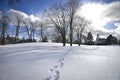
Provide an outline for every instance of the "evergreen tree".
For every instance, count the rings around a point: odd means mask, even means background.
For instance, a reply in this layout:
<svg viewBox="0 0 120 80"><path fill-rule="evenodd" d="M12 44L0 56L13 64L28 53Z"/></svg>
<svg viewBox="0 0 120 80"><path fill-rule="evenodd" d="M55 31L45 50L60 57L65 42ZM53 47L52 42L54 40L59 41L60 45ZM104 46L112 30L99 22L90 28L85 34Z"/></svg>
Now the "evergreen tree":
<svg viewBox="0 0 120 80"><path fill-rule="evenodd" d="M89 42L93 41L93 36L91 32L89 32L87 36L87 41Z"/></svg>
<svg viewBox="0 0 120 80"><path fill-rule="evenodd" d="M106 43L109 45L113 44L112 43L112 37L114 36L110 35L107 37Z"/></svg>
<svg viewBox="0 0 120 80"><path fill-rule="evenodd" d="M87 45L93 45L94 44L93 40L93 36L91 32L89 32L87 36Z"/></svg>
<svg viewBox="0 0 120 80"><path fill-rule="evenodd" d="M114 45L118 43L118 42L117 38L111 35L109 35L106 40L106 43L109 45Z"/></svg>

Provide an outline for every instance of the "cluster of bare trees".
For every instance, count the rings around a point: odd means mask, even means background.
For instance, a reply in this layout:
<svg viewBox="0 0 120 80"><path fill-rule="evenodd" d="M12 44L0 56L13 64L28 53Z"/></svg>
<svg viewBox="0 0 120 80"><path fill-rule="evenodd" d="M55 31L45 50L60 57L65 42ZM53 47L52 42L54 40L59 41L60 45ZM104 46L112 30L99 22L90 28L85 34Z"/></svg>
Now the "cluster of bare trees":
<svg viewBox="0 0 120 80"><path fill-rule="evenodd" d="M32 20L30 16L26 15L21 12L19 12L15 10L11 9L13 10L10 10L4 13L0 12L0 44L3 44L4 46L5 42L5 36L10 32L7 32L8 30L12 32L13 31L8 29L10 29L9 27L11 24L13 28L14 26L15 30L14 32L13 30L14 34L14 43L18 43L19 41L20 32L21 33L26 33L28 35L28 39L30 40L34 40L35 38L35 32L36 34L38 30L40 33L41 34L39 34L42 39L42 42L45 36L43 33L44 27L44 23L41 21L36 17L32 15ZM21 30L24 26L24 31L21 32Z"/></svg>
<svg viewBox="0 0 120 80"><path fill-rule="evenodd" d="M55 5L51 7L53 8L51 8L47 11L48 15L47 17L51 20L48 20L51 22L49 22L51 25L52 23L58 33L59 34L60 34L62 39L63 45L64 47L66 43L66 34L69 24L68 26L68 21L67 17L68 19L67 12L64 6L60 3L61 4L53 4Z"/></svg>
<svg viewBox="0 0 120 80"><path fill-rule="evenodd" d="M63 46L65 46L66 42L66 35L69 35L70 45L71 46L72 46L73 38L73 30L75 30L77 32L78 36L78 42L80 46L81 42L81 38L82 34L87 26L88 26L89 22L90 21L88 21L83 17L82 17L79 15L77 15L77 11L80 7L80 0L68 0L68 1L64 3L60 2L55 4L50 8L48 9L47 14L48 14L47 17L51 20L49 20L51 24L53 24L58 33L59 34L61 35ZM74 28L77 27L77 29Z"/></svg>
<svg viewBox="0 0 120 80"><path fill-rule="evenodd" d="M75 19L75 24L74 22L75 25L74 30L77 34L77 40L78 38L77 42L78 40L78 45L80 46L82 41L83 33L85 32L85 28L86 30L91 23L91 21L87 20L83 17L81 16L77 16Z"/></svg>
<svg viewBox="0 0 120 80"><path fill-rule="evenodd" d="M46 29L46 26L53 26L56 32L61 40L61 41L63 44L63 46L65 46L67 41L67 37L69 37L70 46L72 46L73 40L73 35L75 31L77 34L78 42L79 46L80 46L82 38L83 33L88 25L90 24L90 21L86 20L85 18L77 14L78 9L80 9L80 0L66 0L68 1L64 2L61 1L54 4L49 8L47 9L45 13L47 15L44 15L45 19L46 20L41 20L37 19L33 21L30 17L30 16L27 15L19 12L21 14L18 14L18 11L14 11L13 9L14 14L9 11L3 14L8 14L7 16L3 15L2 16L0 19L0 26L1 34L0 32L1 38L1 44L5 44L5 32L7 29L7 25L10 24L14 25L15 27L15 43L19 42L18 41L21 26L24 26L25 31L23 32L27 33L29 39L34 40L37 31L41 38L41 41L44 41L46 37L45 33L44 33ZM13 2L14 5L14 0L9 0L11 1L10 6ZM16 0L18 2L20 1L18 0L18 1ZM13 17L14 15L14 19Z"/></svg>
<svg viewBox="0 0 120 80"><path fill-rule="evenodd" d="M35 22L32 21L28 18L27 18L23 20L23 24L25 28L25 32L27 33L29 39L34 40L35 31L37 26L36 24L37 22L40 23L36 20Z"/></svg>
<svg viewBox="0 0 120 80"><path fill-rule="evenodd" d="M9 20L10 20L5 12L0 12L0 44L5 45L5 35L8 28ZM17 15L16 17L17 23L16 28L15 41L16 43L17 41L17 39L19 35L19 29L21 21ZM10 8L14 6L16 2L20 3L22 1L20 0L8 0L8 4Z"/></svg>

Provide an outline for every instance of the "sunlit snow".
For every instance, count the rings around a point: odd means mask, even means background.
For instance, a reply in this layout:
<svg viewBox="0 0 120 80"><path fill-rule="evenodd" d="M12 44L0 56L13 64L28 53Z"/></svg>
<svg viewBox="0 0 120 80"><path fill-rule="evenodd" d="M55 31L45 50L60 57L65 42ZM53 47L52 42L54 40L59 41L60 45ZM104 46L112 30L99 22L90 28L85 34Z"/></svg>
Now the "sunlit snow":
<svg viewBox="0 0 120 80"><path fill-rule="evenodd" d="M71 47L70 46L62 47L62 44L60 43L26 43L24 44L16 44L12 45L0 46L0 80L120 80L120 47L118 46L89 46L83 45L79 46L75 45Z"/></svg>

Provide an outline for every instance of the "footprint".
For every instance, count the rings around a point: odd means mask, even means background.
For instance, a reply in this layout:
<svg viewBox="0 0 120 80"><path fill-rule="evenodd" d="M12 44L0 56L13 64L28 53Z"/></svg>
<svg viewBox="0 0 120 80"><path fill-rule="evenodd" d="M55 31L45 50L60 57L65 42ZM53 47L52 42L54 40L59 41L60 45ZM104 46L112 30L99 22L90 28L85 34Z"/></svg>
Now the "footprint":
<svg viewBox="0 0 120 80"><path fill-rule="evenodd" d="M60 76L60 72L57 70L56 70L54 75L54 79L52 80L59 80Z"/></svg>
<svg viewBox="0 0 120 80"><path fill-rule="evenodd" d="M51 80L52 77L50 77L52 76L48 77L45 79L43 80Z"/></svg>
<svg viewBox="0 0 120 80"><path fill-rule="evenodd" d="M65 58L60 59L63 61L64 59Z"/></svg>
<svg viewBox="0 0 120 80"><path fill-rule="evenodd" d="M54 68L58 68L58 65L55 65Z"/></svg>
<svg viewBox="0 0 120 80"><path fill-rule="evenodd" d="M60 63L60 67L62 67L64 64L65 63Z"/></svg>
<svg viewBox="0 0 120 80"><path fill-rule="evenodd" d="M61 62L61 59L59 59L58 63Z"/></svg>
<svg viewBox="0 0 120 80"><path fill-rule="evenodd" d="M51 72L49 73L53 72L53 69L50 68L49 72Z"/></svg>

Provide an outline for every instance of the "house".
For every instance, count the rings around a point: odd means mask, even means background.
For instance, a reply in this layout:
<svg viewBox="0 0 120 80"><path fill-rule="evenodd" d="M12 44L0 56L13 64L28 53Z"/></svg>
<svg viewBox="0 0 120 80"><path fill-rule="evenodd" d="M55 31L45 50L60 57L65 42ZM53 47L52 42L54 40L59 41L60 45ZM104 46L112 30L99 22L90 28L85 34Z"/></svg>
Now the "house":
<svg viewBox="0 0 120 80"><path fill-rule="evenodd" d="M93 43L96 45L106 45L106 39L104 38L100 38L98 39Z"/></svg>
<svg viewBox="0 0 120 80"><path fill-rule="evenodd" d="M106 39L104 38L100 38L100 35L98 33L97 36L95 43L94 41L95 46L96 45L106 45Z"/></svg>

